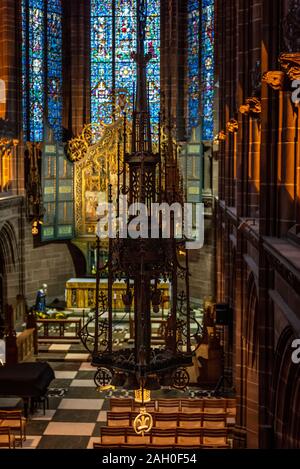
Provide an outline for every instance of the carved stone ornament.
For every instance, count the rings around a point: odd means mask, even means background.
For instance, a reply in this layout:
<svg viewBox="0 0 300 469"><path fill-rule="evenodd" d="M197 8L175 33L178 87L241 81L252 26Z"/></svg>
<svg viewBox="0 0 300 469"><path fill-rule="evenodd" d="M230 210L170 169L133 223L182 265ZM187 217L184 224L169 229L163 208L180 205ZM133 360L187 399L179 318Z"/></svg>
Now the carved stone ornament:
<svg viewBox="0 0 300 469"><path fill-rule="evenodd" d="M269 71L263 74L262 81L267 83L271 88L277 91L283 90L283 88L285 77L285 73L282 71Z"/></svg>
<svg viewBox="0 0 300 469"><path fill-rule="evenodd" d="M246 115L248 114L252 114L255 116L256 116L261 113L261 102L259 98L255 97L251 97L246 99L245 104L241 105L239 109L241 113Z"/></svg>
<svg viewBox="0 0 300 469"><path fill-rule="evenodd" d="M248 115L250 111L250 105L248 104L244 104L240 106L239 110L241 114Z"/></svg>
<svg viewBox="0 0 300 469"><path fill-rule="evenodd" d="M246 104L250 106L250 112L254 114L260 114L261 112L261 101L259 98L255 97L251 97L246 100Z"/></svg>
<svg viewBox="0 0 300 469"><path fill-rule="evenodd" d="M225 141L226 139L226 134L224 130L221 130L215 137L215 142Z"/></svg>
<svg viewBox="0 0 300 469"><path fill-rule="evenodd" d="M237 132L238 130L238 123L236 119L232 118L227 124L227 130L231 133Z"/></svg>
<svg viewBox="0 0 300 469"><path fill-rule="evenodd" d="M144 434L148 433L152 430L153 426L153 419L151 415L152 414L147 413L146 408L141 408L140 410L140 414L136 417L133 423L133 427L136 434L144 436Z"/></svg>
<svg viewBox="0 0 300 469"><path fill-rule="evenodd" d="M279 57L279 62L281 66L281 67L289 79L291 81L300 79L300 53L282 53Z"/></svg>

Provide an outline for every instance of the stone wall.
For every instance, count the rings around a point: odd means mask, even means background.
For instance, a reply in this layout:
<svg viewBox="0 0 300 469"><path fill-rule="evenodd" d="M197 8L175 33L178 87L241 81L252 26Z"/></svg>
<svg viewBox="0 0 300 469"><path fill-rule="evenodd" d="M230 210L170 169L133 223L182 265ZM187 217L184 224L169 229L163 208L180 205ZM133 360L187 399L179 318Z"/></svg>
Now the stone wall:
<svg viewBox="0 0 300 469"><path fill-rule="evenodd" d="M288 16L282 14L296 3L291 1L278 2L255 0L244 2L217 0L217 77L220 85L219 128L226 133L226 139L219 142L219 195L217 203L217 299L230 305L234 312L233 374L238 397L237 425L247 433L247 446L252 448L287 447L298 447L300 418L296 405L300 398L300 369L291 366L290 337L299 337L300 246L298 232L300 182L298 172L299 154L297 150L298 132L296 121L299 112L291 103L291 81L298 68L290 73L289 56L279 63L280 54L288 51L282 45L280 30L284 23L290 32L296 24L288 24L295 16L295 12ZM285 330L289 331L279 352L285 355L280 368L276 363L277 343ZM285 394L289 400L289 417L282 404ZM233 118L237 125L234 132L228 125ZM274 70L280 78L274 87ZM289 50L299 56L298 46ZM271 391L278 382L280 392ZM293 242L290 230L293 226L294 235ZM288 392L293 387L293 396Z"/></svg>
<svg viewBox="0 0 300 469"><path fill-rule="evenodd" d="M37 291L44 282L48 285L48 302L56 298L64 299L66 281L75 276L75 270L67 243L52 243L34 248L34 241L31 232L31 225L25 224L25 244L24 248L25 268L25 294L29 304L34 303Z"/></svg>
<svg viewBox="0 0 300 469"><path fill-rule="evenodd" d="M4 302L10 304L15 304L17 294L25 295L29 305L34 304L36 293L43 283L48 283L48 294L49 300L53 299L57 297L63 298L66 281L75 275L75 271L72 259L67 244L63 243L54 243L34 247L34 240L31 233L31 225L26 222L24 210L24 201L23 197L2 197L0 201L0 257L3 261L4 265L2 269L4 273Z"/></svg>

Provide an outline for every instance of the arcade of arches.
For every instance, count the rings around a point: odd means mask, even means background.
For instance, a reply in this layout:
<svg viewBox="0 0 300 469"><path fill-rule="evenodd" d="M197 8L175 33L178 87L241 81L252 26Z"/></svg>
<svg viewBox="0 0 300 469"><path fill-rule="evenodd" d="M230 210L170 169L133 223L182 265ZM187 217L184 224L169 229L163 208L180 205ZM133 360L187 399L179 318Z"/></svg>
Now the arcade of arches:
<svg viewBox="0 0 300 469"><path fill-rule="evenodd" d="M300 337L300 110L296 92L300 77L300 2L296 0L218 0L212 1L166 0L153 2L149 1L148 46L156 60L148 74L152 133L158 132L158 108L175 145L181 173L180 185L189 203L204 202L204 247L188 252L190 275L188 295L193 313L202 332L201 343L188 370L190 382L183 392L173 388L170 395L163 389L153 391L153 399L189 399L207 395L217 388L222 397L236 398L236 414L230 428L231 445L236 448L300 448L300 355L295 349ZM49 390L62 389L62 396L51 395L45 421L39 409L27 421L31 436L22 444L37 448L90 447L98 440L99 428L106 425L109 396L95 391L89 354L72 329L83 326L93 312L98 254L103 264L107 259L107 244L101 243L98 253L95 233L97 203L111 191L114 198L119 180L120 149L133 132L129 118L124 133L124 99L128 116L132 107L132 91L122 73L133 73L121 52L127 48L136 49L134 36L123 39L134 18L132 1L112 1L112 16L101 17L101 1L69 0L37 2L30 0L0 0L0 339L6 350L0 357L3 361L48 361L56 374ZM134 343L134 328L130 314L124 321L124 292L119 283L112 292L113 319L118 324L113 344ZM169 312L172 280L162 284L162 300L153 314L154 347L162 345ZM40 314L27 351L19 350L23 334L32 327L27 315L43 285L47 284L45 315ZM54 322L46 331L41 321L53 318L53 312L60 312L64 331L60 337ZM105 66L97 40L108 36L109 28L115 28L113 45L106 44ZM38 24L42 14L41 32L34 28L35 43L31 44L30 28ZM0 409L8 410L7 397L0 392ZM127 22L120 30L117 3ZM72 432L72 424L80 415L77 436ZM151 27L160 31L159 40L153 41ZM39 37L43 38L47 51L38 48ZM224 307L228 321L222 322L220 316ZM14 330L17 334L15 350L11 343ZM178 278L179 289L185 282L185 278ZM16 398L15 406L22 409L22 402ZM111 82L109 93L104 87ZM107 281L104 274L101 285Z"/></svg>

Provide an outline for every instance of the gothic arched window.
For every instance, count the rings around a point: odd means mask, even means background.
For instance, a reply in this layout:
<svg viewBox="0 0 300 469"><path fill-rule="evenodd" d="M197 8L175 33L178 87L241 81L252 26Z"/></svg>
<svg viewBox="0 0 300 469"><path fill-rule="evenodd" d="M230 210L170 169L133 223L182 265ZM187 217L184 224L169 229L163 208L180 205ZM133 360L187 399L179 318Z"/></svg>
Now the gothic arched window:
<svg viewBox="0 0 300 469"><path fill-rule="evenodd" d="M101 121L108 122L113 114L113 104L115 96L119 89L126 89L131 98L135 93L136 66L131 57L131 53L136 50L136 0L91 0L91 122L97 122ZM146 50L151 52L153 57L148 66L147 72L149 87L149 96L151 119L153 124L157 123L160 107L160 0L148 0L147 7Z"/></svg>
<svg viewBox="0 0 300 469"><path fill-rule="evenodd" d="M214 0L189 0L188 5L188 107L188 127L190 132L192 128L202 125L202 140L213 140L214 134Z"/></svg>
<svg viewBox="0 0 300 469"><path fill-rule="evenodd" d="M23 96L23 119L25 140L32 141L42 141L44 134L44 123L46 118L58 141L62 140L62 9L61 0L22 0L22 74Z"/></svg>

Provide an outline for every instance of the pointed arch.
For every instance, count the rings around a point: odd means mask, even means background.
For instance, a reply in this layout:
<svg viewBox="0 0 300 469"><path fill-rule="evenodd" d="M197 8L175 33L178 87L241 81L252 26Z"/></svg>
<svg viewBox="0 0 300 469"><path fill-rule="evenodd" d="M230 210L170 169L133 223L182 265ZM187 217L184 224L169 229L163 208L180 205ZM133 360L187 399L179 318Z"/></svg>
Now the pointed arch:
<svg viewBox="0 0 300 469"><path fill-rule="evenodd" d="M18 243L14 227L10 222L6 221L1 225L0 223L0 248L1 256L3 260L5 272L7 273L16 270L19 260L19 252Z"/></svg>
<svg viewBox="0 0 300 469"><path fill-rule="evenodd" d="M259 348L258 331L258 300L257 287L254 275L251 273L248 279L247 286L247 306L246 329L247 351L247 359L248 365L253 368L258 365L258 352Z"/></svg>
<svg viewBox="0 0 300 469"><path fill-rule="evenodd" d="M275 447L282 448L300 448L299 434L300 426L300 370L299 365L295 365L292 361L292 343L296 336L291 326L287 326L282 332L277 345L275 353L274 366L272 376L271 401L274 425Z"/></svg>

